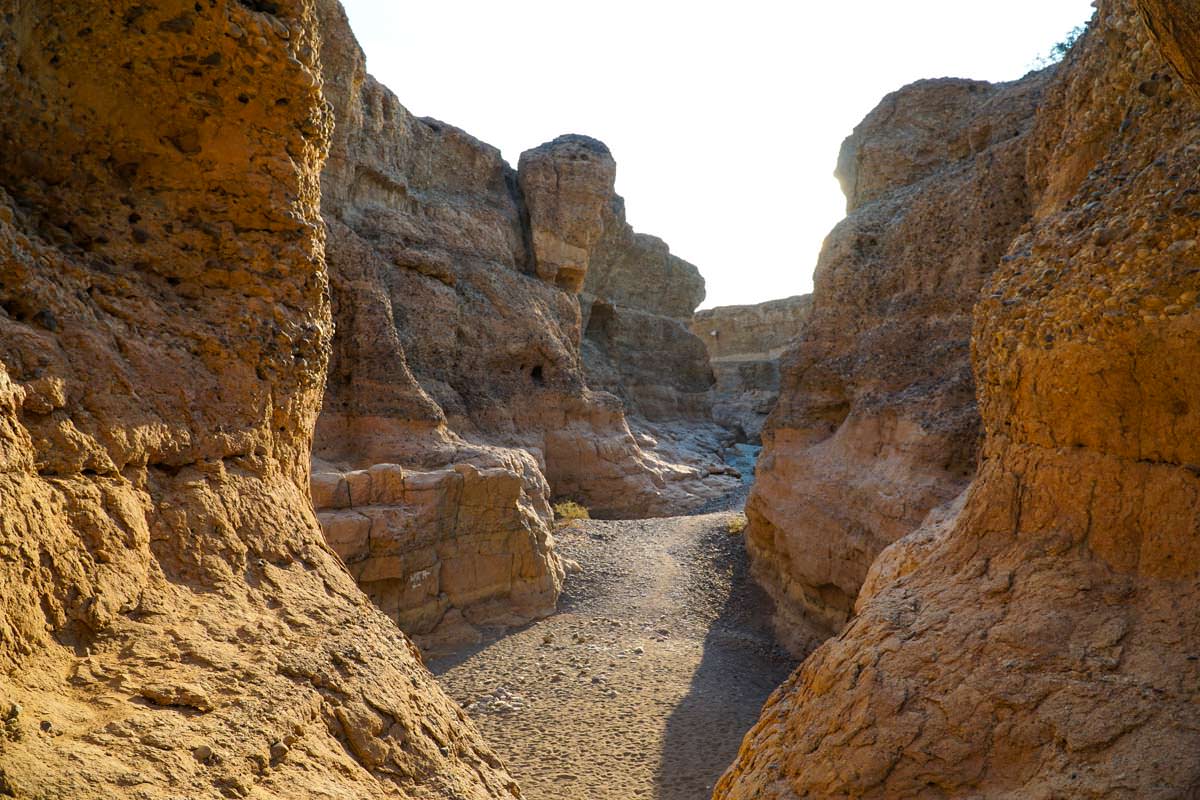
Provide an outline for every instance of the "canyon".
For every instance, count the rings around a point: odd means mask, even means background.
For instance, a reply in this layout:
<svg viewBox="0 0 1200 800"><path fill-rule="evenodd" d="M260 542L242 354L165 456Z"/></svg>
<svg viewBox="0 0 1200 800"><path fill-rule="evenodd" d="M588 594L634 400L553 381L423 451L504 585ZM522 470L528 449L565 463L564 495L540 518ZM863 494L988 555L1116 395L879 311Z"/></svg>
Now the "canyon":
<svg viewBox="0 0 1200 800"><path fill-rule="evenodd" d="M0 520L0 797L719 798L873 797L1176 798L1200 792L1200 627L1197 623L1200 405L1200 194L1193 185L1200 151L1200 11L1191 0L1097 0L1095 17L1062 62L1003 85L952 77L917 82L888 95L847 137L836 163L848 209L819 254L812 295L697 311L707 294L700 270L628 223L613 152L591 136L564 133L522 153L513 168L496 148L445 122L413 115L375 78L337 0L104 0L82 5L0 0L0 106ZM596 519L560 520L573 507Z"/></svg>

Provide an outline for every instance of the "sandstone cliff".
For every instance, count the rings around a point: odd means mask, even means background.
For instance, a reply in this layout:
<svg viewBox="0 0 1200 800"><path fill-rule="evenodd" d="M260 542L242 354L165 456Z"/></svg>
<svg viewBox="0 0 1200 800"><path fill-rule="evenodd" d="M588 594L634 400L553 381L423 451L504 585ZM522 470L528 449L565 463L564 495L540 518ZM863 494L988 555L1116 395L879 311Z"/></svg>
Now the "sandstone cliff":
<svg viewBox="0 0 1200 800"><path fill-rule="evenodd" d="M974 312L973 356L986 441L979 475L965 496L885 552L874 566L849 627L814 653L773 697L715 794L719 798L867 797L1178 798L1200 791L1200 628L1197 624L1200 510L1198 378L1200 195L1192 184L1198 165L1200 113L1196 89L1195 4L1149 1L1140 7L1154 35L1125 0L1102 0L1090 30L1052 75L1024 147L1033 220L1013 240Z"/></svg>
<svg viewBox="0 0 1200 800"><path fill-rule="evenodd" d="M603 231L593 253L580 300L583 326L582 355L586 378L590 387L606 391L621 399L629 424L641 443L652 446L665 460L699 466L707 473L728 472L720 456L731 437L727 429L713 423L710 393L715 381L705 347L688 325L705 294L705 282L696 267L671 253L667 244L656 237L635 232L626 220L623 199L611 192L602 217Z"/></svg>
<svg viewBox="0 0 1200 800"><path fill-rule="evenodd" d="M0 43L0 437L0 795L32 798L517 797L520 792L463 714L440 692L403 635L362 596L322 537L307 496L309 453L332 332L319 212L319 175L333 122L322 98L316 19L307 1L109 3L4 2Z"/></svg>
<svg viewBox="0 0 1200 800"><path fill-rule="evenodd" d="M764 449L747 511L750 520L747 541L756 576L777 600L780 633L800 653L845 624L867 570L884 547L916 528L931 509L959 494L974 473L980 426L969 359L970 313L983 285L1031 211L1026 176L1027 141L1047 77L1038 74L1007 86L951 79L918 82L885 98L844 143L837 167L847 197L848 215L828 236L815 271L812 310L802 338L782 359L781 397L763 432Z"/></svg>
<svg viewBox="0 0 1200 800"><path fill-rule="evenodd" d="M367 592L394 619L425 642L472 635L473 625L520 622L552 611L563 578L548 525L550 496L571 496L602 516L657 515L692 508L728 489L731 479L711 475L714 459L639 442L628 426L620 399L588 386L581 358L580 290L595 260L603 258L616 166L606 146L584 136L565 136L525 153L513 171L494 148L445 123L414 117L371 75L338 2L321 1L326 92L336 123L328 164L322 175L322 212L328 227L328 258L336 330L324 404L317 426L313 495L330 541Z"/></svg>
<svg viewBox="0 0 1200 800"><path fill-rule="evenodd" d="M716 381L711 393L711 415L717 423L735 432L743 442L760 443L763 425L778 399L780 383L780 357L801 333L811 311L813 298L810 294L750 305L717 307L698 312L691 321L691 329L705 344Z"/></svg>

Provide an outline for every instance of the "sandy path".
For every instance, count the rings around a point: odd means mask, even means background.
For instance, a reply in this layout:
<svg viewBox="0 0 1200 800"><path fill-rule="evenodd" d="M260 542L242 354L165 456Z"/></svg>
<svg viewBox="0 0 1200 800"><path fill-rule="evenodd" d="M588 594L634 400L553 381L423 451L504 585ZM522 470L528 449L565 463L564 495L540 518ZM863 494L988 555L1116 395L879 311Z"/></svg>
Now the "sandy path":
<svg viewBox="0 0 1200 800"><path fill-rule="evenodd" d="M696 800L710 796L714 782L729 763L768 694L786 677L794 663L775 646L767 625L769 602L750 581L741 540L724 529L732 513L633 521L591 521L558 531L559 551L582 564L583 573L569 577L558 615L454 656L429 663L446 690L464 705L520 782L528 800L660 798L664 800Z"/></svg>

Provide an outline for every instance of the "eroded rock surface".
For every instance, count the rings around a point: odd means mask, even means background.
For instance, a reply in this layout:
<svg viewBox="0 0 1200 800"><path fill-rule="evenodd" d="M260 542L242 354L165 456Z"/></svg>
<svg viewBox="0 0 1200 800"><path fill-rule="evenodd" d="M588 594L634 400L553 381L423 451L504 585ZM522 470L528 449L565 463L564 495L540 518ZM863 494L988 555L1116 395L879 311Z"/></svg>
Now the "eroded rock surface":
<svg viewBox="0 0 1200 800"><path fill-rule="evenodd" d="M438 689L405 637L366 600L325 542L308 501L309 449L332 335L317 184L333 123L322 98L316 21L309 2L113 2L3 3L0 48L0 374L0 794L24 798L395 797L518 797L519 790L464 716Z"/></svg>
<svg viewBox="0 0 1200 800"><path fill-rule="evenodd" d="M616 163L607 147L597 140L582 135L565 135L521 154L518 166L518 181L528 214L535 271L538 277L571 293L578 293L584 285L593 252L604 231L603 213L612 195L616 171Z"/></svg>
<svg viewBox="0 0 1200 800"><path fill-rule="evenodd" d="M751 305L717 307L698 312L691 321L691 330L705 343L716 382L711 391L711 415L716 422L736 433L739 439L752 443L760 442L763 425L778 399L780 383L780 357L800 334L811 312L812 295L802 295Z"/></svg>
<svg viewBox="0 0 1200 800"><path fill-rule="evenodd" d="M1129 2L1101 0L1095 22L1050 80L1026 146L1034 220L1012 243L975 310L973 353L986 438L980 472L965 498L881 555L849 627L814 653L772 699L716 793L717 798L871 797L1172 798L1193 796L1200 785L1200 627L1197 623L1200 505L1197 335L1200 331L1200 261L1196 253L1200 198L1191 182L1197 168L1200 106L1166 58L1200 64L1200 51L1160 23L1153 39Z"/></svg>
<svg viewBox="0 0 1200 800"><path fill-rule="evenodd" d="M969 357L971 311L984 283L1031 212L1026 172L1028 141L1047 76L1037 73L1017 83L998 85L952 79L919 82L886 97L843 144L838 171L847 195L848 215L827 238L816 269L812 309L802 337L782 358L781 396L763 432L764 450L747 510L750 522L747 540L757 576L777 600L780 632L801 653L846 622L869 566L887 545L915 529L931 509L959 494L974 474L980 429Z"/></svg>
<svg viewBox="0 0 1200 800"><path fill-rule="evenodd" d="M326 90L336 122L330 156L322 177L322 212L328 227L328 258L336 327L327 390L317 429L314 469L321 487L375 472L403 474L395 492L348 504L317 502L335 547L381 608L424 642L436 641L451 629L470 636L472 625L526 620L552 611L563 578L548 525L551 496L571 496L602 516L659 515L696 507L729 488L730 478L709 474L716 459L634 438L618 397L588 387L582 366L579 290L604 237L616 166L605 145L583 136L564 136L523 154L518 171L507 166L498 150L443 122L413 117L390 91L367 74L364 57L337 2L321 2ZM419 493L406 488L416 480L429 482Z"/></svg>

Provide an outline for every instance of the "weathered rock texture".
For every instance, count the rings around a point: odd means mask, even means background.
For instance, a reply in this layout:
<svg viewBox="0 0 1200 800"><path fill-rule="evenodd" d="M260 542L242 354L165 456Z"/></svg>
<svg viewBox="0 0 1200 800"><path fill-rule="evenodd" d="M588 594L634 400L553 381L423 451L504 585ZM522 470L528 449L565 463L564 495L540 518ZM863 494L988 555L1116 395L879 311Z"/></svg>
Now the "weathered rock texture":
<svg viewBox="0 0 1200 800"><path fill-rule="evenodd" d="M715 795L719 798L872 797L1193 798L1200 783L1200 625L1197 621L1200 514L1200 374L1197 370L1200 197L1192 183L1200 160L1200 106L1163 55L1196 67L1200 53L1160 18L1155 41L1126 1L1101 0L1093 27L1052 76L1025 147L1033 221L1013 242L975 311L973 352L986 439L980 473L962 502L888 550L876 564L851 625L813 654L771 701ZM1197 20L1193 3L1147 3L1147 11L1162 7Z"/></svg>
<svg viewBox="0 0 1200 800"><path fill-rule="evenodd" d="M502 766L422 667L410 643L363 596L325 543L308 501L310 439L321 396L331 331L317 188L332 121L322 98L314 9L303 1L138 4L114 1L93 3L1 2L0 53L0 493L0 794L24 798L332 797L491 798L520 796Z"/></svg>
<svg viewBox="0 0 1200 800"><path fill-rule="evenodd" d="M597 140L577 135L566 135L521 154L518 166L518 181L528 212L535 271L539 278L572 293L578 293L583 287L593 252L604 230L603 213L611 198L616 172L616 163L607 147Z"/></svg>
<svg viewBox="0 0 1200 800"><path fill-rule="evenodd" d="M760 442L762 428L779 395L781 356L801 333L812 309L812 295L801 295L754 305L726 306L699 311L692 320L691 329L706 345L716 382L711 392L711 414L715 421L736 433L741 440L753 443Z"/></svg>
<svg viewBox="0 0 1200 800"><path fill-rule="evenodd" d="M799 653L846 623L867 570L885 546L915 529L932 508L956 496L974 475L980 428L969 357L971 311L984 283L1031 212L1026 176L1028 138L1047 77L1035 75L1017 83L1000 85L949 79L919 82L886 97L844 143L837 170L848 200L848 215L827 238L815 273L813 307L802 338L783 358L780 399L763 432L764 449L747 512L750 519L747 541L757 577L776 598L780 630Z"/></svg>
<svg viewBox="0 0 1200 800"><path fill-rule="evenodd" d="M448 628L528 619L552 611L563 576L549 534L550 494L575 497L601 516L661 515L693 507L729 488L729 478L709 476L706 463L681 464L674 450L661 455L638 445L616 396L588 389L581 362L579 290L604 236L607 210L612 202L615 163L604 145L583 136L564 136L524 154L514 172L494 148L445 123L413 117L390 92L366 73L364 57L337 2L321 2L326 90L337 123L323 180L322 212L329 229L327 249L336 326L327 392L317 428L314 496L331 542L372 597L409 632L436 638ZM359 493L354 488L368 476L387 476Z"/></svg>
<svg viewBox="0 0 1200 800"><path fill-rule="evenodd" d="M584 325L583 356L589 384L620 396L629 414L647 420L709 419L708 392L714 380L703 344L689 330L688 323L705 295L705 282L695 266L670 253L667 243L653 236L636 233L626 221L623 199L611 193L604 214L604 233L593 256L581 298Z"/></svg>

